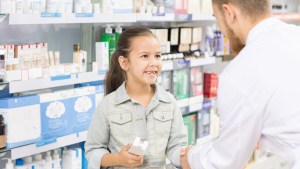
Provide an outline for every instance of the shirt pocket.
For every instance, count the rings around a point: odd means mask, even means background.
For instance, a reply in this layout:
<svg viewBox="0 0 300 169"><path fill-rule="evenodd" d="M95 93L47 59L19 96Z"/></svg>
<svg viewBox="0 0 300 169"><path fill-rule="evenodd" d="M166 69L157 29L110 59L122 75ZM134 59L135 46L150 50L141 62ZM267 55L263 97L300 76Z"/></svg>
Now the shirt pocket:
<svg viewBox="0 0 300 169"><path fill-rule="evenodd" d="M154 111L153 114L154 118L155 132L162 135L169 134L170 132L173 116L173 112L169 111Z"/></svg>
<svg viewBox="0 0 300 169"><path fill-rule="evenodd" d="M114 114L109 116L111 122L111 126L113 134L117 135L118 136L127 136L131 134L132 132L132 118L131 113L125 112L127 113L122 113Z"/></svg>

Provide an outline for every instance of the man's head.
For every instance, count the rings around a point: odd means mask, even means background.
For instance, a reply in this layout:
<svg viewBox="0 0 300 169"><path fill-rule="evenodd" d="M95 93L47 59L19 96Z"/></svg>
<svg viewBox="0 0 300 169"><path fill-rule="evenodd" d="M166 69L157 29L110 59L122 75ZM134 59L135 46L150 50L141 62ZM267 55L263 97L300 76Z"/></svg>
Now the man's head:
<svg viewBox="0 0 300 169"><path fill-rule="evenodd" d="M266 18L271 16L271 11L270 0L212 0L213 4L214 14L221 30L228 38L230 42L232 51L234 54L238 54L245 44L247 36L249 32L257 23Z"/></svg>

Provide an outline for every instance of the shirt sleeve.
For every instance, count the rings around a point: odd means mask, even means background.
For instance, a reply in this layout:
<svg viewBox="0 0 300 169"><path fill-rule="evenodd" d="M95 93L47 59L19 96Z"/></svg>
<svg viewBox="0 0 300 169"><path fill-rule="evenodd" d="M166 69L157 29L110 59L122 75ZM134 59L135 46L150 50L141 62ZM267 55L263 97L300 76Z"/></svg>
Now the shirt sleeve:
<svg viewBox="0 0 300 169"><path fill-rule="evenodd" d="M221 76L220 81L221 85L218 92L219 97L218 104L218 110L220 117L220 131L219 136L211 145L203 147L198 147L191 149L188 155L188 161L192 169L242 169L249 159L261 135L261 131L263 123L263 114L255 109L254 104L247 99L247 95L234 80L229 77Z"/></svg>
<svg viewBox="0 0 300 169"><path fill-rule="evenodd" d="M183 122L182 114L180 111L180 110L176 104L176 101L174 97L172 95L174 106L174 113L171 130L169 140L167 147L167 156L168 158L174 166L178 168L180 165L180 151L182 146L186 146L187 144L187 132Z"/></svg>
<svg viewBox="0 0 300 169"><path fill-rule="evenodd" d="M98 106L93 116L92 121L90 127L88 131L85 147L86 152L85 155L88 161L88 168L91 169L99 169L100 167L101 161L104 154L109 153L108 148L108 144L110 131L108 122L104 112L104 108L105 102L103 98L102 102Z"/></svg>

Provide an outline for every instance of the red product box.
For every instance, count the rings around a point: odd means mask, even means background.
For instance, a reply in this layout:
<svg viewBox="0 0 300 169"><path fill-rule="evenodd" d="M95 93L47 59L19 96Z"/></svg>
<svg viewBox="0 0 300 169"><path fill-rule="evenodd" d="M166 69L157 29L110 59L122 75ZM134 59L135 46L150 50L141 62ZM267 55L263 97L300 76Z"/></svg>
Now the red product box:
<svg viewBox="0 0 300 169"><path fill-rule="evenodd" d="M207 98L212 98L217 97L218 81L218 75L215 73L204 73L204 97Z"/></svg>

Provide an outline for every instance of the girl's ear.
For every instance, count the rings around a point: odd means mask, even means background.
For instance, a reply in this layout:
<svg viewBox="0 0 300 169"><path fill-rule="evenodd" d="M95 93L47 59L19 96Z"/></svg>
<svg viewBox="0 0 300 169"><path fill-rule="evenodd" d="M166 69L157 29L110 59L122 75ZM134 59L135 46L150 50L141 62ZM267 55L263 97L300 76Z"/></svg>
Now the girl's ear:
<svg viewBox="0 0 300 169"><path fill-rule="evenodd" d="M118 59L120 66L123 70L127 71L128 69L128 63L129 63L127 58L126 58L123 56L119 56Z"/></svg>

